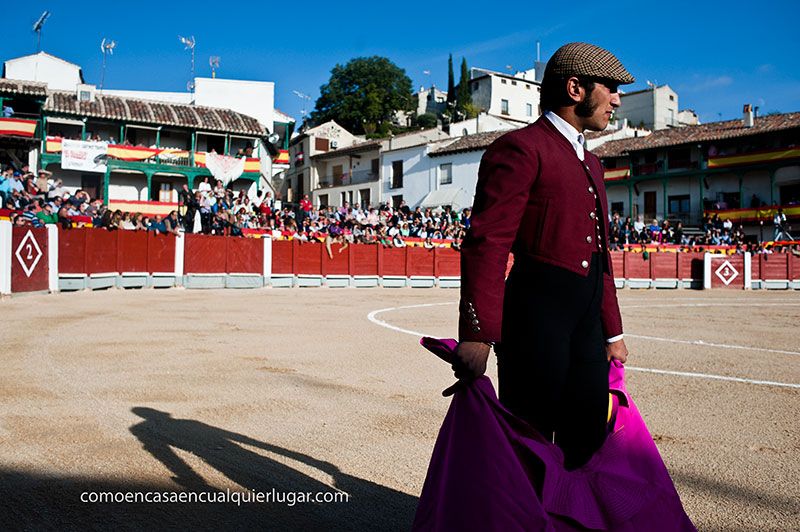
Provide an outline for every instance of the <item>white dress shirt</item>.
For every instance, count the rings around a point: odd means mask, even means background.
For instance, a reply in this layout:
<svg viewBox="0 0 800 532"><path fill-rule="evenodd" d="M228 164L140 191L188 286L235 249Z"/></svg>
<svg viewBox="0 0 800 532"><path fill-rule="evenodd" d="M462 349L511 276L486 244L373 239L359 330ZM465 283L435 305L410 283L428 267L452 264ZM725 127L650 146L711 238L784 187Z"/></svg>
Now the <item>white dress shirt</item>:
<svg viewBox="0 0 800 532"><path fill-rule="evenodd" d="M583 162L585 158L585 149L584 144L585 138L583 134L577 130L565 120L551 111L547 111L544 115L554 126L570 143L575 151L578 158ZM608 344L622 339L625 335L621 334L605 340Z"/></svg>

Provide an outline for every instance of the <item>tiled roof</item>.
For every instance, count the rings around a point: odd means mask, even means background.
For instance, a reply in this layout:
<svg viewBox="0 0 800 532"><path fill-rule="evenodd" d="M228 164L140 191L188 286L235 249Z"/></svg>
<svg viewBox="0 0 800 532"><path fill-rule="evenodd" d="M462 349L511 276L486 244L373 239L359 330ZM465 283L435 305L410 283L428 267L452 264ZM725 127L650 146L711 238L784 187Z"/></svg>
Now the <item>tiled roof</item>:
<svg viewBox="0 0 800 532"><path fill-rule="evenodd" d="M240 134L262 138L266 133L255 118L231 110L175 103L158 102L96 93L94 102L78 102L76 93L63 91L47 91L48 97L44 107L45 112L81 117L85 116L140 123L155 124Z"/></svg>
<svg viewBox="0 0 800 532"><path fill-rule="evenodd" d="M472 151L485 149L498 138L509 131L496 131L486 132L462 136L452 143L432 151L428 156L433 157L455 153Z"/></svg>
<svg viewBox="0 0 800 532"><path fill-rule="evenodd" d="M0 78L0 93L6 93L39 96L45 96L47 93L47 84L42 82L38 82Z"/></svg>
<svg viewBox="0 0 800 532"><path fill-rule="evenodd" d="M608 141L595 149L593 153L599 157L616 157L635 151L687 144L691 144L758 135L778 131L796 128L800 128L800 112L764 116L755 119L753 127L744 127L741 119L659 130L647 136Z"/></svg>
<svg viewBox="0 0 800 532"><path fill-rule="evenodd" d="M361 142L353 145L331 150L330 151L316 154L311 157L313 159L317 159L332 158L348 154L375 150L381 147L381 140L368 140L370 141Z"/></svg>

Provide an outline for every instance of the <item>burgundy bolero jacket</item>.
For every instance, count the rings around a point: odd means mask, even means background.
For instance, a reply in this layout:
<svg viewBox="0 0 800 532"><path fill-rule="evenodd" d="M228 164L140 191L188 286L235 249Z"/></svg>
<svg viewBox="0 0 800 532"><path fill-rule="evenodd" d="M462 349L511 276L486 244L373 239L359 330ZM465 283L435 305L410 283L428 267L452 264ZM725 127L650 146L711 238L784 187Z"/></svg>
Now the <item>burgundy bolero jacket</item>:
<svg viewBox="0 0 800 532"><path fill-rule="evenodd" d="M599 220L603 248L607 249L608 211L602 164L597 157L586 150L585 167L566 138L543 115L534 124L505 134L489 146L481 161L470 227L463 243L461 261L461 296L459 326L459 341L501 342L501 328L506 271L509 251L521 257L554 265L587 276L592 252L597 251L595 215ZM603 276L604 287L601 317L604 335L609 338L622 334L622 325L609 253L605 253L607 268ZM601 212L596 214L595 193L600 198Z"/></svg>

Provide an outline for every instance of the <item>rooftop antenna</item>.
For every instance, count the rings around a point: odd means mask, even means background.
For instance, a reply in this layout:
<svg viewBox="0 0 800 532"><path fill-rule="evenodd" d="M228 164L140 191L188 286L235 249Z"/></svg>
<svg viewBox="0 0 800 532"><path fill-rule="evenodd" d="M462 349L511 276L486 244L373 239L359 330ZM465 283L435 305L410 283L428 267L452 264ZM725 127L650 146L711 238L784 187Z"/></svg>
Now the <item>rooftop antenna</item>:
<svg viewBox="0 0 800 532"><path fill-rule="evenodd" d="M194 37L192 36L188 38L179 35L178 37L180 42L184 45L186 50L191 50L191 78L187 85L188 90L193 93L195 88L194 84L195 74L195 46L196 42Z"/></svg>
<svg viewBox="0 0 800 532"><path fill-rule="evenodd" d="M212 72L212 79L216 77L216 69L219 68L220 64L220 57L218 56L211 56L209 59L209 64L211 68Z"/></svg>
<svg viewBox="0 0 800 532"><path fill-rule="evenodd" d="M103 57L101 75L100 90L102 91L104 85L104 81L106 69L106 55L113 55L113 51L117 45L116 41L103 38L100 47Z"/></svg>
<svg viewBox="0 0 800 532"><path fill-rule="evenodd" d="M41 52L41 36L42 28L45 22L49 17L51 13L45 10L39 18L34 24L32 30L34 32L37 34L37 53Z"/></svg>
<svg viewBox="0 0 800 532"><path fill-rule="evenodd" d="M306 101L310 101L311 97L299 91L295 90L291 91L299 98L303 101L301 115L302 113L303 120L305 120L306 110Z"/></svg>
<svg viewBox="0 0 800 532"><path fill-rule="evenodd" d="M536 62L540 62L540 41L537 40L536 45Z"/></svg>

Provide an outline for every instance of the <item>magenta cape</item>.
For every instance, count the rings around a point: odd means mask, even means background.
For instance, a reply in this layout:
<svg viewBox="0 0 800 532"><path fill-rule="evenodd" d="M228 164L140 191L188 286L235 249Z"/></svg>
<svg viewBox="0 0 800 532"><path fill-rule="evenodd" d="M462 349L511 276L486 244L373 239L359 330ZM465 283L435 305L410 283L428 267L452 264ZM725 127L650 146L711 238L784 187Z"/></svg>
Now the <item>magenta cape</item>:
<svg viewBox="0 0 800 532"><path fill-rule="evenodd" d="M460 531L573 530L670 531L694 531L654 442L625 386L623 366L614 360L609 371L609 387L614 396L614 409L608 438L587 464L574 471L564 470L562 450L546 440L528 424L513 415L499 403L489 377L483 376L455 393L437 439L413 524L413 530ZM447 361L451 362L457 341L422 338L422 345ZM531 464L544 464L544 473L536 473ZM541 498L533 486L542 484Z"/></svg>

